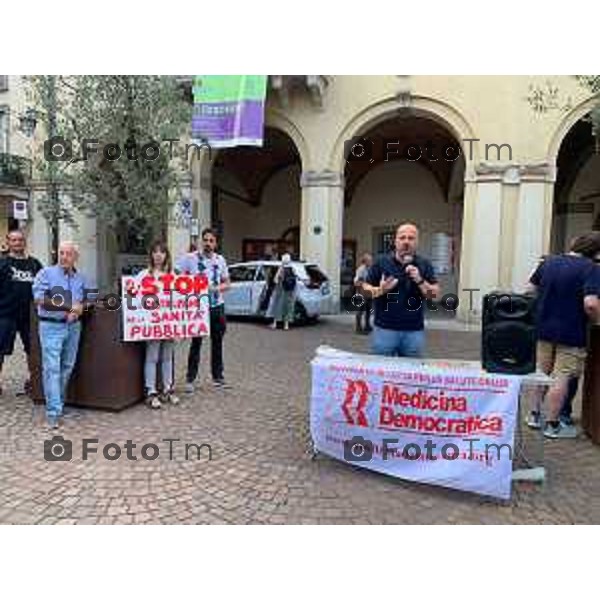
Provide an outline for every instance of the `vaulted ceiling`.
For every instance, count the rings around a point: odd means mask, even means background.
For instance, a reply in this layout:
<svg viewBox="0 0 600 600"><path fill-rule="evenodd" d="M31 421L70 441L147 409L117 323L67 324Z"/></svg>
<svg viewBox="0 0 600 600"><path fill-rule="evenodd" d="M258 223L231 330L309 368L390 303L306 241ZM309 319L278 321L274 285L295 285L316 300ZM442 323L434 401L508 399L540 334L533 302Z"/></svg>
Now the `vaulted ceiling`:
<svg viewBox="0 0 600 600"><path fill-rule="evenodd" d="M279 171L293 165L300 165L300 158L297 150L293 142L284 132L271 128L266 128L263 147L235 147L219 152L213 168L226 170L235 175L245 192L245 197L239 199L258 206L264 188L268 181ZM221 193L228 193L228 190L216 190Z"/></svg>
<svg viewBox="0 0 600 600"><path fill-rule="evenodd" d="M366 144L370 149L371 157L362 157L358 160L349 159L346 163L345 173L346 189L346 203L350 202L355 190L362 180L373 168L386 162L407 160L407 151L412 159L418 157L420 151L420 158L414 162L420 164L432 174L439 185L445 197L447 197L453 168L459 159L460 147L457 141L448 130L430 119L412 116L407 118L388 119L365 134ZM444 151L448 147L446 159L444 157ZM414 146L409 151L409 146Z"/></svg>

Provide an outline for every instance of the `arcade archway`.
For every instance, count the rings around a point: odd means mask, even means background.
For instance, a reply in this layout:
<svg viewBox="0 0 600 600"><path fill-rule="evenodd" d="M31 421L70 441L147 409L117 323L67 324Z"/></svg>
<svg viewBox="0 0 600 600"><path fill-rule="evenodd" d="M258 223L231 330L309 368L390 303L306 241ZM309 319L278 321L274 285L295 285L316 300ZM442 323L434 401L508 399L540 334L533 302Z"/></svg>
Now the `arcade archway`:
<svg viewBox="0 0 600 600"><path fill-rule="evenodd" d="M401 114L379 123L364 134L368 157L348 155L345 172L344 252L342 274L342 286L350 286L352 271L361 254L368 251L376 256L391 250L396 225L402 221L414 221L420 228L420 252L432 260L440 279L444 293L456 293L458 289L463 206L465 162L460 143L449 129L433 119L407 111L406 115Z"/></svg>
<svg viewBox="0 0 600 600"><path fill-rule="evenodd" d="M299 183L302 166L299 152L291 138L285 133L277 129L267 127L263 147L238 147L220 151L215 160L212 172L212 220L221 232L221 249L229 261L252 260L263 258L273 258L288 250L297 258L299 251L298 231L300 218L300 204L301 192Z"/></svg>

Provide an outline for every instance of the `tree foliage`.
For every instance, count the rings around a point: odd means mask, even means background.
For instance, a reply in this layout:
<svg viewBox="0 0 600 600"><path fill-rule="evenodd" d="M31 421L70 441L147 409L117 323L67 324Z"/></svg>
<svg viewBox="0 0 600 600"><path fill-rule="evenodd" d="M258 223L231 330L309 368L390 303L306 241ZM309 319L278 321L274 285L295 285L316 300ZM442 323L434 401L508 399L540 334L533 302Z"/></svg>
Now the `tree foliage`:
<svg viewBox="0 0 600 600"><path fill-rule="evenodd" d="M569 111L572 107L572 99L569 97L563 98L559 87L550 81L546 81L544 86L530 86L530 93L527 99L535 112L540 113L545 113L554 110ZM592 130L595 137L600 140L600 75L575 75L574 78L583 88L587 90L594 96L596 96L598 101L590 112L588 119L592 124Z"/></svg>
<svg viewBox="0 0 600 600"><path fill-rule="evenodd" d="M73 222L73 209L95 215L119 234L121 247L127 245L123 237L131 235L147 237L165 228L169 204L177 188L177 177L183 162L182 143L165 141L181 138L190 125L192 107L181 84L173 77L162 76L37 76L29 78L32 98L46 132L53 131L71 144L71 161L47 161L47 148L43 159L36 161L38 175L47 181L55 182L63 193L58 208L50 193L40 201L42 212L48 217L58 214L58 218ZM53 114L56 118L54 129L51 122Z"/></svg>

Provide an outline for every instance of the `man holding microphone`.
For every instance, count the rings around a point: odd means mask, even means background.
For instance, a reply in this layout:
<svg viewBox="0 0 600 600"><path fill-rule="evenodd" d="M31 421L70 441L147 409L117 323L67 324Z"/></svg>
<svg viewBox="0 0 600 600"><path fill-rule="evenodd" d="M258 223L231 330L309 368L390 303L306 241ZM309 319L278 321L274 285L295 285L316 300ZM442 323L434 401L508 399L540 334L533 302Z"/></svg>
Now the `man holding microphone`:
<svg viewBox="0 0 600 600"><path fill-rule="evenodd" d="M370 270L362 289L374 298L375 326L372 336L372 349L375 354L390 356L423 357L425 343L424 320L425 299L432 300L439 296L440 290L431 262L416 253L418 242L418 227L412 223L403 223L397 227L395 238L395 250L377 261Z"/></svg>

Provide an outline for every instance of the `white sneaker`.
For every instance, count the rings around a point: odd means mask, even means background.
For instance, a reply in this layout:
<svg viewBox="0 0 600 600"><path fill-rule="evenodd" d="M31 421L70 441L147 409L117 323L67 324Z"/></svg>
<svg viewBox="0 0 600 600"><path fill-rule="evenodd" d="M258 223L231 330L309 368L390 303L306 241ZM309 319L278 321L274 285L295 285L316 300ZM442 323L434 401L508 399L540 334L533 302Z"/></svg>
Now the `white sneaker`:
<svg viewBox="0 0 600 600"><path fill-rule="evenodd" d="M159 409L163 406L157 394L155 392L149 394L146 400L148 406L153 409Z"/></svg>
<svg viewBox="0 0 600 600"><path fill-rule="evenodd" d="M166 395L166 401L173 405L177 405L180 403L180 399L172 392L171 392Z"/></svg>
<svg viewBox="0 0 600 600"><path fill-rule="evenodd" d="M541 429L541 414L535 411L531 411L529 415L526 420L526 425L532 429Z"/></svg>
<svg viewBox="0 0 600 600"><path fill-rule="evenodd" d="M189 394L193 394L195 390L193 382L186 382L184 386L184 393Z"/></svg>
<svg viewBox="0 0 600 600"><path fill-rule="evenodd" d="M551 439L573 439L577 437L578 433L577 428L572 425L566 425L560 422L558 426L554 427L549 424L547 424L544 430L544 436Z"/></svg>

